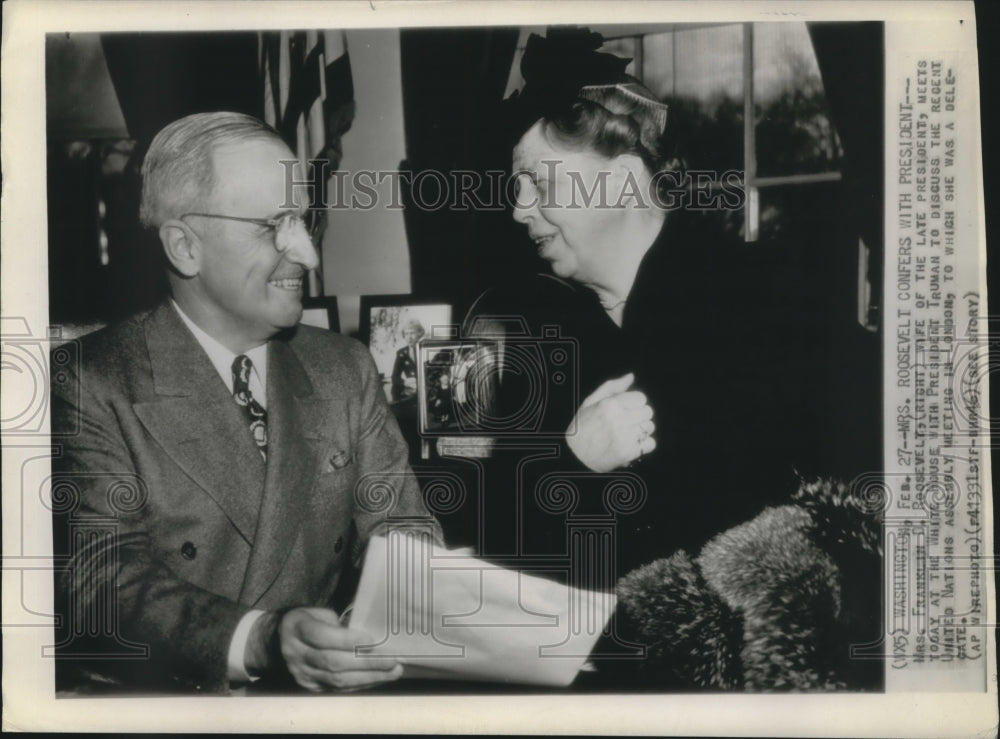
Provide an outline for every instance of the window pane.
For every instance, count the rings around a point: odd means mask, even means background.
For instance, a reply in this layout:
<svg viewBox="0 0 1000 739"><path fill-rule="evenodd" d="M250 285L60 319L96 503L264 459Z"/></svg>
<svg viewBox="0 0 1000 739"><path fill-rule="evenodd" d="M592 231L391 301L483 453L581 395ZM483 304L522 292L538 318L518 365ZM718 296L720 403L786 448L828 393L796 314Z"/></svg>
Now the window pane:
<svg viewBox="0 0 1000 739"><path fill-rule="evenodd" d="M637 37L624 37L622 38L614 38L606 40L599 50L603 53L609 53L623 58L632 59L626 68L626 73L636 77L641 77L636 71L637 63L639 59L639 42Z"/></svg>
<svg viewBox="0 0 1000 739"><path fill-rule="evenodd" d="M831 237L838 232L837 223L843 212L839 205L843 190L840 182L830 182L760 188L759 240L764 241L773 239L800 242L803 246L816 247L818 240Z"/></svg>
<svg viewBox="0 0 1000 739"><path fill-rule="evenodd" d="M831 122L826 98L814 51L804 23L756 23L754 27L754 82L757 172L758 176L770 176L813 173L839 170L842 153L841 143Z"/></svg>
<svg viewBox="0 0 1000 739"><path fill-rule="evenodd" d="M742 73L743 33L739 23L716 26L691 28L679 27L670 32L643 36L642 57L642 78L645 84L670 106L670 125L676 151L689 168L709 170L721 173L731 169L743 170L743 96Z"/></svg>

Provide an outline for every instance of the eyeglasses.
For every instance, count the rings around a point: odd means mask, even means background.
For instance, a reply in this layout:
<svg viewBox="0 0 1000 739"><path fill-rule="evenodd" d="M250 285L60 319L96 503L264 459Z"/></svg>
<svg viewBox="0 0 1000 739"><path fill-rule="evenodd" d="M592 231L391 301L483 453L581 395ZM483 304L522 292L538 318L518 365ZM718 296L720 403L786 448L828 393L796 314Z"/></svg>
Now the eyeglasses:
<svg viewBox="0 0 1000 739"><path fill-rule="evenodd" d="M198 212L184 213L181 218L193 216L249 223L268 228L272 230L277 234L282 229L299 224L303 227L312 239L314 239L320 222L318 210L309 209L304 217L297 212L290 212L275 218L255 218Z"/></svg>

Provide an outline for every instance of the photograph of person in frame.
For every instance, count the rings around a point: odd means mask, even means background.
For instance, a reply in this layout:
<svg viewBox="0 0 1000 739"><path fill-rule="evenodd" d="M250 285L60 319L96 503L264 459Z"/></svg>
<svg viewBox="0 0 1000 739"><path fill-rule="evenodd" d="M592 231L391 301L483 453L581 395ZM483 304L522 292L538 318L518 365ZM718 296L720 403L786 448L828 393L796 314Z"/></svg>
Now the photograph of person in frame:
<svg viewBox="0 0 1000 739"><path fill-rule="evenodd" d="M416 393L417 383L417 345L426 333L420 321L414 318L406 322L401 331L402 338L407 344L397 350L391 377L392 401L398 401L413 397Z"/></svg>

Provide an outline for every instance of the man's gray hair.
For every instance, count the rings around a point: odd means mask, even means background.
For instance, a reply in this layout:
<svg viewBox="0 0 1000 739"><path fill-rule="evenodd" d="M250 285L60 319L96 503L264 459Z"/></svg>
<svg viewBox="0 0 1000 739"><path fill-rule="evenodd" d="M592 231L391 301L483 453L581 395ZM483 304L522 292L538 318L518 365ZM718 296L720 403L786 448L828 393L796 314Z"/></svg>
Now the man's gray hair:
<svg viewBox="0 0 1000 739"><path fill-rule="evenodd" d="M283 142L279 134L270 126L255 117L235 112L211 112L193 114L170 123L155 136L142 164L142 190L139 215L141 223L148 227L158 227L171 218L176 218L193 209L196 204L210 196L215 181L212 155L217 146L264 138Z"/></svg>

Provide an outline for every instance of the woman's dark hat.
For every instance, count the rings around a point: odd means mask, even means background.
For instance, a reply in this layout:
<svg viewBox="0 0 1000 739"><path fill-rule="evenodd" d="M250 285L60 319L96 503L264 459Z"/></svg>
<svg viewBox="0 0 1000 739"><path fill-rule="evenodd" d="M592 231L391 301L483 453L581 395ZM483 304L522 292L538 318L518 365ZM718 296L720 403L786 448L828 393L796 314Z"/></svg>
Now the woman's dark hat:
<svg viewBox="0 0 1000 739"><path fill-rule="evenodd" d="M667 106L660 102L636 79L624 72L631 59L597 51L605 42L601 34L577 27L553 28L548 29L546 38L533 33L528 39L520 67L525 84L522 90L513 94L507 101L507 128L511 141L515 142L538 120L567 109L577 100L586 99L603 106L612 113L631 116L640 107L651 122L641 128L645 129L642 138L661 135L666 126Z"/></svg>

